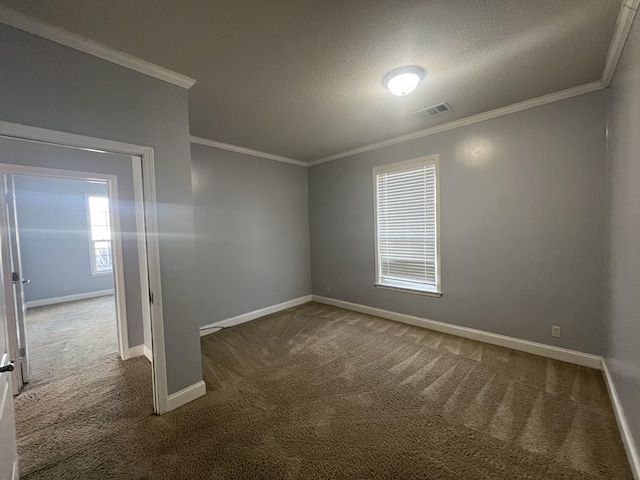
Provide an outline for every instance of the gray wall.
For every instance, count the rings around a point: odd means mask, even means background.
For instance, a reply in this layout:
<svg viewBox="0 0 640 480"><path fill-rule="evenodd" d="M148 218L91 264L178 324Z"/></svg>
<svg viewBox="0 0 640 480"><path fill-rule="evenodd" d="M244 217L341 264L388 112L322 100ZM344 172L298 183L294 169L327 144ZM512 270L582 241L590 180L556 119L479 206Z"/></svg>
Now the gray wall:
<svg viewBox="0 0 640 480"><path fill-rule="evenodd" d="M610 102L608 121L608 181L609 223L606 314L607 326L605 357L636 445L640 446L640 228L640 20L636 17L609 90Z"/></svg>
<svg viewBox="0 0 640 480"><path fill-rule="evenodd" d="M15 178L15 194L22 269L22 277L30 279L30 284L24 286L25 302L114 289L112 273L97 275L91 275L91 264L86 194L108 195L106 184L93 183L81 180L24 176Z"/></svg>
<svg viewBox="0 0 640 480"><path fill-rule="evenodd" d="M154 147L155 156L158 220L165 342L169 394L173 393L202 380L199 337L194 309L194 245L187 91L178 87L4 25L0 25L0 63L2 70L0 77L0 120L140 145Z"/></svg>
<svg viewBox="0 0 640 480"><path fill-rule="evenodd" d="M313 293L462 326L596 354L602 354L603 312L605 169L605 94L598 92L446 132L317 165L309 169L309 194ZM442 275L443 297L435 298L374 288L374 243L372 167L431 154L440 154ZM551 325L562 326L562 339L551 338Z"/></svg>
<svg viewBox="0 0 640 480"><path fill-rule="evenodd" d="M307 184L307 169L300 166L258 158L205 146L193 144L191 148L196 229L199 322L200 326L311 294Z"/></svg>

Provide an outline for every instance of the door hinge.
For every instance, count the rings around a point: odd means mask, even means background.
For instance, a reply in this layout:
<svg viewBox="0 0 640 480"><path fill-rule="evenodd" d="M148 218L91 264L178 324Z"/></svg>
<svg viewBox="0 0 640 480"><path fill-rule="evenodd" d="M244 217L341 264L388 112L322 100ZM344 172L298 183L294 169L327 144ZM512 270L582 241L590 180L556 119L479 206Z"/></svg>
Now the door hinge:
<svg viewBox="0 0 640 480"><path fill-rule="evenodd" d="M20 280L20 276L18 272L12 272L12 282L15 283L19 281Z"/></svg>
<svg viewBox="0 0 640 480"><path fill-rule="evenodd" d="M21 357L25 357L26 355L26 349L24 347L20 347L22 348L19 348L19 354Z"/></svg>
<svg viewBox="0 0 640 480"><path fill-rule="evenodd" d="M150 290L149 293L149 301L152 305L154 302L154 296L152 292Z"/></svg>

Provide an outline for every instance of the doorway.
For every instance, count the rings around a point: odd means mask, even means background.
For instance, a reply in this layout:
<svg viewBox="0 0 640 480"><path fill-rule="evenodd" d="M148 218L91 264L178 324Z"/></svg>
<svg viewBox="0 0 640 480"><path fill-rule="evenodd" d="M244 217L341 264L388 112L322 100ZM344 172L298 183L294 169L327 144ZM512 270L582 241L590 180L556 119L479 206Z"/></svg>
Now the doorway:
<svg viewBox="0 0 640 480"><path fill-rule="evenodd" d="M111 356L125 358L120 341L120 330L126 329L126 320L119 318L120 309L116 308L114 277L114 255L111 212L109 205L117 202L117 198L109 198L109 181L95 178L71 178L20 174L5 176L5 190L9 192L8 207L14 209L10 213L12 244L17 252L17 259L12 259L14 265L13 272L18 273L24 304L24 315L18 315L18 337L20 354L17 384L31 390L36 387L76 373L89 366L102 362ZM120 302L126 305L125 299L119 298Z"/></svg>
<svg viewBox="0 0 640 480"><path fill-rule="evenodd" d="M0 172L4 175L28 175L106 180L112 194L121 196L114 206L114 212L120 209L122 219L129 218L129 226L114 225L115 229L123 234L115 236L123 245L119 255L114 241L113 262L124 264L125 275L115 274L114 286L118 319L129 319L128 326L119 321L120 330L130 335L121 335L119 348L121 359L144 355L152 359L153 391L153 411L159 414L171 409L167 392L158 244L153 152L150 148L13 124L0 123ZM10 307L13 286L11 262L8 242L3 242L3 261L4 291ZM10 208L2 207L3 236L8 230ZM16 339L12 349L12 358L18 357L18 331L13 331L8 336ZM126 276L126 305L119 293L125 291ZM64 154L50 155L52 148ZM8 308L8 316L13 309L19 314L20 308ZM2 193L0 200L6 203L8 197ZM15 328L15 323L8 321L8 329ZM142 318L144 329L139 325Z"/></svg>
<svg viewBox="0 0 640 480"><path fill-rule="evenodd" d="M118 359L124 383L108 390L115 402L99 395L95 402L99 412L105 413L105 407L113 406L112 416L118 420L123 414L117 403L124 398L129 399L134 410L145 397L144 403L153 403L153 413L160 414L170 410L173 405L168 395L160 278L160 265L154 173L154 153L152 148L0 121L0 173L5 179L7 175L73 176L104 178L112 173L116 156L128 156L129 162L125 166L132 184L133 198L118 201L113 208L128 208L135 218L135 227L127 232L114 223L114 241L128 241L130 248L124 249L122 263L139 274L135 281L127 281L126 306L120 307L117 292L125 290L125 282L116 274L114 280L114 290L117 308L123 308L126 315L130 300L140 305L140 315L149 317L148 325L152 360L151 365L143 356L124 362ZM0 330L6 334L0 343L0 404L0 434L3 446L0 462L0 477L8 470L10 478L17 476L17 461L11 392L15 387L15 359L20 356L16 317L22 309L17 307L17 294L23 282L19 272L14 275L9 242L9 211L4 182L0 182L0 222L2 226L0 237L0 295L4 298L0 310ZM123 357L147 354L143 345L129 345L129 335L119 335L119 346ZM153 381L147 394L141 393L135 388L145 383L142 377L137 379L130 374L146 370L132 367L141 363L149 368ZM84 392L72 381L64 389L75 394L73 399L56 401L56 406L77 406L78 400L84 400ZM54 160L41 151L49 146L65 150L66 156ZM28 417L39 422L56 422L55 417L36 413ZM89 422L96 421L92 411L84 410ZM121 175L115 175L109 185L116 186ZM72 424L78 424L78 415L70 414ZM113 262L120 261L115 248ZM128 329L120 329L120 333L132 333ZM132 286L139 289L131 295ZM52 445L53 451L60 451L56 445ZM93 156L92 161L87 161L87 156ZM125 391L133 385L133 391ZM24 296L20 303L24 306ZM59 440L68 438L64 435Z"/></svg>

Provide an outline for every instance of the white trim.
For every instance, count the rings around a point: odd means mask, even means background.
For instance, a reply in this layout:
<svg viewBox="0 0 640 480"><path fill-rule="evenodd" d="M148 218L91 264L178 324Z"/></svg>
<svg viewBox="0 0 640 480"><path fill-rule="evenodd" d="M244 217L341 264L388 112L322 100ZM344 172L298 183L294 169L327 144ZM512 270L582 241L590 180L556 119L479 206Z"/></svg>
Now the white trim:
<svg viewBox="0 0 640 480"><path fill-rule="evenodd" d="M15 138L24 140L78 148L96 151L100 151L128 155L137 155L139 156L148 155L154 150L150 147L146 147L104 139L63 132L27 125L13 123L0 120L0 136Z"/></svg>
<svg viewBox="0 0 640 480"><path fill-rule="evenodd" d="M640 0L625 0L622 5L608 52L601 80L578 86L490 111L385 140L366 145L309 162L305 162L281 156L202 138L191 135L191 142L231 151L307 167L419 138L465 126L558 101L593 92L607 87L610 83L637 10L640 4ZM187 89L194 85L196 80L111 48L79 35L41 21L0 4L0 22L19 29L103 59L119 65Z"/></svg>
<svg viewBox="0 0 640 480"><path fill-rule="evenodd" d="M3 269L0 273L3 277L3 283L5 288L4 299L5 303L6 329L8 340L9 353L15 359L19 359L19 368L15 368L10 375L14 395L18 394L30 377L29 357L24 357L19 353L19 349L24 346L24 341L26 326L26 309L24 309L24 285L20 283L13 284L12 272L14 268L13 263L18 262L18 273L22 270L19 242L19 233L17 229L17 213L15 203L15 182L13 177L0 171L0 216L2 220L0 231L2 238L2 261ZM21 317L19 309L23 309Z"/></svg>
<svg viewBox="0 0 640 480"><path fill-rule="evenodd" d="M165 345L160 263L159 248L159 237L157 221L157 210L154 153L153 149L149 149L147 152L140 154L142 161L144 204L144 213L146 237L146 247L148 271L149 296L143 304L150 306L152 338L154 397L154 407L155 413L160 414L170 411L169 404L168 384Z"/></svg>
<svg viewBox="0 0 640 480"><path fill-rule="evenodd" d="M621 6L615 29L606 59L605 65L601 79L596 81L563 90L496 109L395 137L365 145L325 157L309 162L303 162L223 143L192 136L191 142L262 157L296 164L309 167L385 147L467 126L514 113L594 92L608 87L611 81L637 11L640 6L640 0L625 0Z"/></svg>
<svg viewBox="0 0 640 480"><path fill-rule="evenodd" d="M601 80L560 91L500 108L417 131L370 144L322 158L311 162L306 165L312 166L365 152L432 135L465 126L474 124L529 109L593 92L607 87Z"/></svg>
<svg viewBox="0 0 640 480"><path fill-rule="evenodd" d="M153 353L151 349L146 345L143 345L143 353L146 358L152 363L153 363Z"/></svg>
<svg viewBox="0 0 640 480"><path fill-rule="evenodd" d="M70 295L30 301L25 302L25 308L31 308L51 305L64 303L87 299L110 295L114 295L114 289L107 289L109 290L104 290Z"/></svg>
<svg viewBox="0 0 640 480"><path fill-rule="evenodd" d="M333 306L404 323L436 331L471 339L508 348L596 369L602 369L602 357L590 354L515 338L483 331L422 318L344 301L321 296L313 295L313 301Z"/></svg>
<svg viewBox="0 0 640 480"><path fill-rule="evenodd" d="M19 480L18 465L18 460L15 460L13 464L12 479L13 480Z"/></svg>
<svg viewBox="0 0 640 480"><path fill-rule="evenodd" d="M418 289L414 288L389 285L382 283L375 283L374 286L380 289L396 291L413 294L426 296L439 298L443 295L441 291L434 291L423 289Z"/></svg>
<svg viewBox="0 0 640 480"><path fill-rule="evenodd" d="M138 345L134 347L130 347L128 351L128 358L132 358L141 356L145 356L153 364L153 357L152 352L150 348L143 344L142 345Z"/></svg>
<svg viewBox="0 0 640 480"><path fill-rule="evenodd" d="M2 298L4 302L4 308L8 353L12 358L17 359L21 357L18 355L20 346L19 341L20 335L17 316L13 301L14 289L12 282L8 282L7 274L5 266L11 266L12 259L11 248L0 248L0 263L3 267L0 273L2 279L0 283L3 288ZM5 246L10 245L10 235L9 228L6 228L10 223L8 204L13 200L8 198L4 175L0 174L0 244ZM22 368L15 368L10 375L11 385L13 396L18 395L24 384L21 372ZM4 361L1 356L0 361Z"/></svg>
<svg viewBox="0 0 640 480"><path fill-rule="evenodd" d="M219 330L219 329L234 326L274 313L312 301L312 295L307 295L298 298L250 312L200 327L200 337L204 336Z"/></svg>
<svg viewBox="0 0 640 480"><path fill-rule="evenodd" d="M167 402L167 411L173 410L190 402L206 394L206 386L204 381L201 381L177 392L169 395Z"/></svg>
<svg viewBox="0 0 640 480"><path fill-rule="evenodd" d="M145 354L145 350L144 352L145 345L136 345L138 346L130 347L128 350L127 355L127 359L133 358L146 355Z"/></svg>
<svg viewBox="0 0 640 480"><path fill-rule="evenodd" d="M633 23L634 18L640 4L640 0L625 0L621 6L614 33L607 55L602 78L602 82L608 87L612 79L627 38Z"/></svg>
<svg viewBox="0 0 640 480"><path fill-rule="evenodd" d="M143 332L146 332L147 328L152 332L151 323L150 290L148 272L147 250L145 234L146 231L144 205L143 179L142 164L140 157L133 157L134 199L134 203L136 222L136 232L138 252L144 252L144 254L138 254L139 267L141 287L141 297L143 328ZM145 346L145 354L153 364L152 350ZM145 343L151 343L152 339L143 335L143 339Z"/></svg>
<svg viewBox="0 0 640 480"><path fill-rule="evenodd" d="M606 363L606 359L602 359L602 369L605 382L611 400L614 413L621 435L631 469L635 479L640 480L640 453L631 432L629 424L627 420L619 397L609 370Z"/></svg>
<svg viewBox="0 0 640 480"><path fill-rule="evenodd" d="M381 148L466 126L559 101L597 91L608 87L611 81L637 11L640 7L640 0L623 0L610 46L607 55L601 79L596 81L514 104L432 127L341 152L306 163L309 167Z"/></svg>
<svg viewBox="0 0 640 480"><path fill-rule="evenodd" d="M111 175L107 180L111 236L112 271L113 275L115 296L116 319L118 326L117 330L120 349L120 353L122 360L126 360L129 348L128 327L126 304L126 290L124 276L124 266L122 246L122 233L120 221L120 206L118 195L117 177Z"/></svg>
<svg viewBox="0 0 640 480"><path fill-rule="evenodd" d="M187 89L195 84L196 80L117 50L90 39L44 22L3 5L0 5L0 22L15 28L41 37L121 66L175 85Z"/></svg>
<svg viewBox="0 0 640 480"><path fill-rule="evenodd" d="M243 147L194 136L193 135L189 137L191 143L202 145L225 150L248 155L267 159L296 165L306 167L309 165L308 163L286 157L281 156L264 152Z"/></svg>
<svg viewBox="0 0 640 480"><path fill-rule="evenodd" d="M145 219L146 223L146 242L147 250L149 287L150 295L154 295L155 301L150 305L151 310L153 368L154 412L160 414L168 411L168 399L167 376L164 336L158 235L155 186L154 148L102 139L13 123L0 120L0 135L25 140L43 142L59 145L117 153L140 157L142 164ZM143 306L148 307L151 302L145 302Z"/></svg>

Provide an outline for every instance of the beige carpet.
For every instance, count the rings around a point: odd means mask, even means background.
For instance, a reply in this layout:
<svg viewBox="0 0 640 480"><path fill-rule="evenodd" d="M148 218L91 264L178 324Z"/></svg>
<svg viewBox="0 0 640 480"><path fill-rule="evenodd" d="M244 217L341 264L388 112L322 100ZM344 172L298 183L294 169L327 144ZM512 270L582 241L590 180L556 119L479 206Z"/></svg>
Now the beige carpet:
<svg viewBox="0 0 640 480"><path fill-rule="evenodd" d="M117 330L115 316L115 297L111 295L91 299L28 309L26 317L26 324L32 376L28 388L32 388L44 382L48 382L74 373L96 362L101 362L104 357L118 352Z"/></svg>
<svg viewBox="0 0 640 480"><path fill-rule="evenodd" d="M121 362L108 355L100 368L88 369L80 377L40 386L18 401L22 479L106 478L148 479L302 479L306 478L379 479L632 479L600 372L318 304L312 303L202 337L203 365L208 392L205 397L159 418L150 414L149 364L144 358Z"/></svg>

